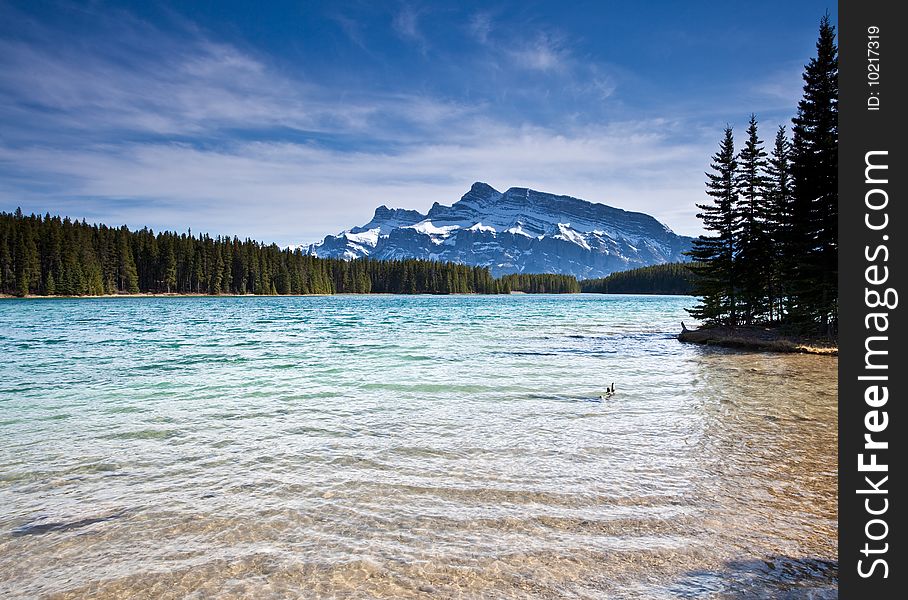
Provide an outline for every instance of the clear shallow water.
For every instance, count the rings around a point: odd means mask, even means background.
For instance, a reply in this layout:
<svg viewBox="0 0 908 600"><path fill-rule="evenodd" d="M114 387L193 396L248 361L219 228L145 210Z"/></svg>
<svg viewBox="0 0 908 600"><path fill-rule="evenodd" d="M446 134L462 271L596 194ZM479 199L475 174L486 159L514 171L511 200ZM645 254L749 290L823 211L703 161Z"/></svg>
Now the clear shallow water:
<svg viewBox="0 0 908 600"><path fill-rule="evenodd" d="M282 598L286 597L415 598L730 598L836 596L836 358L729 351L682 344L673 339L690 297L575 296L443 297L169 298L0 301L0 597ZM619 393L603 403L597 397L613 381Z"/></svg>

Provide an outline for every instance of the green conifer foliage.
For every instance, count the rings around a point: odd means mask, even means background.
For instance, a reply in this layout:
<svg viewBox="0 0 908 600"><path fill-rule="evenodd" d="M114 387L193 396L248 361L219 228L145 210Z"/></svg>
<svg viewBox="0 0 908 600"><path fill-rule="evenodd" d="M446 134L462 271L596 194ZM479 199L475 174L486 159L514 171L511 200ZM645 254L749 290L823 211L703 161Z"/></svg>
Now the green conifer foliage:
<svg viewBox="0 0 908 600"><path fill-rule="evenodd" d="M814 324L822 331L834 334L837 322L838 286L838 73L836 34L827 14L822 20L816 46L817 54L805 67L803 94L793 124L792 172L794 183L794 235L800 246L794 250L800 255L793 290L793 312L798 319Z"/></svg>
<svg viewBox="0 0 908 600"><path fill-rule="evenodd" d="M740 321L745 324L765 321L765 313L771 304L767 299L766 284L768 276L770 244L766 227L769 210L766 195L766 180L767 154L759 137L756 117L752 113L747 130L747 138L737 158L737 170L735 181L737 198L733 204L734 217L738 224L737 254L735 260L740 278Z"/></svg>
<svg viewBox="0 0 908 600"><path fill-rule="evenodd" d="M693 260L695 294L701 297L701 303L689 311L695 318L714 324L737 325L739 321L740 277L735 260L738 250L740 221L736 213L737 195L736 177L737 167L732 127L726 127L723 138L711 164L711 172L707 173L707 192L710 202L696 205L701 211L697 216L702 220L708 233L694 240L693 247L689 254Z"/></svg>
<svg viewBox="0 0 908 600"><path fill-rule="evenodd" d="M771 155L767 157L758 135L756 117L752 115L744 148L735 158L731 130L727 129L708 176L707 193L713 202L698 206L702 211L699 216L709 234L696 240L692 251L695 293L703 300L690 314L709 323L729 325L778 323L836 336L838 309L838 203L837 180L838 154L838 73L835 31L827 14L821 21L816 55L805 68L803 95L793 121L792 140L788 141L784 126L778 129Z"/></svg>

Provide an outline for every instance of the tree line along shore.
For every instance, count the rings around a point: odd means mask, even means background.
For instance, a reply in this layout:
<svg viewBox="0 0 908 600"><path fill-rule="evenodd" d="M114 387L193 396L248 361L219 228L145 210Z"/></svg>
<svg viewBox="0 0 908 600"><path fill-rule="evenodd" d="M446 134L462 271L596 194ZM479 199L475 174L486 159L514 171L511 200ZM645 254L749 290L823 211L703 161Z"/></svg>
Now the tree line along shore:
<svg viewBox="0 0 908 600"><path fill-rule="evenodd" d="M612 275L604 279L578 281L574 276L555 274L515 274L494 278L488 268L425 260L351 260L321 258L248 239L151 231L147 228L131 232L126 226L116 228L50 215L25 215L19 210L13 213L0 212L0 295L11 296L211 295L313 295L387 293L408 294L504 294L512 292L537 293L683 293L690 289L689 270L681 265L659 265Z"/></svg>
<svg viewBox="0 0 908 600"><path fill-rule="evenodd" d="M488 268L424 260L357 260L325 259L247 239L143 230L131 231L126 226L115 228L56 216L24 215L19 209L14 213L0 213L0 294L11 296L211 295L307 295L389 293L411 294L506 293L686 293L691 289L690 271L681 264L659 265L618 273L607 278L579 281L574 276L555 274L514 274L493 278Z"/></svg>

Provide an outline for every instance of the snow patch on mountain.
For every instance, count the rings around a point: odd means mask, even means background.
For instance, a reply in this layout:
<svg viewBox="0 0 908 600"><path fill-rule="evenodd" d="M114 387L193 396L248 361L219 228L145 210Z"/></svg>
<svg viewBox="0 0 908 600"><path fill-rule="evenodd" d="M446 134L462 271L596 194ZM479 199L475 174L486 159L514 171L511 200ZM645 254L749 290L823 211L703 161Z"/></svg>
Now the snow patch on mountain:
<svg viewBox="0 0 908 600"><path fill-rule="evenodd" d="M367 246L374 248L377 244L381 235L382 230L379 226L374 228L356 233L349 231L342 234L352 243Z"/></svg>

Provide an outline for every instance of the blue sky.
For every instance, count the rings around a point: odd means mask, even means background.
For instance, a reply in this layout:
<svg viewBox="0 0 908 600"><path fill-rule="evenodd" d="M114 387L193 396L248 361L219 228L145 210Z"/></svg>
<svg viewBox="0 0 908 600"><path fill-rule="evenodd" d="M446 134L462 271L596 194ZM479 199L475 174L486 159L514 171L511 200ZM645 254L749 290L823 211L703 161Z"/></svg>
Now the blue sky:
<svg viewBox="0 0 908 600"><path fill-rule="evenodd" d="M766 139L791 118L800 95L802 67L813 54L819 19L828 9L837 23L835 2L366 2L271 1L267 2L65 2L0 0L0 209L58 213L110 224L247 236L283 244L307 242L368 221L377 205L427 210L433 202L453 203L478 179L499 188L529 187L650 213L681 234L700 233L694 203L702 200L704 173L726 122L741 136L749 113L756 112Z"/></svg>

